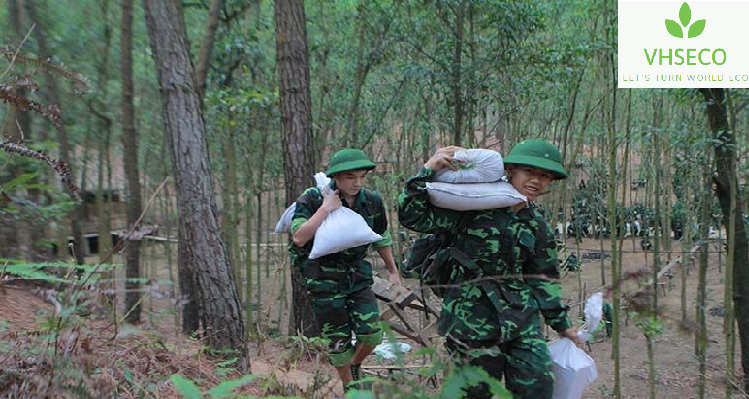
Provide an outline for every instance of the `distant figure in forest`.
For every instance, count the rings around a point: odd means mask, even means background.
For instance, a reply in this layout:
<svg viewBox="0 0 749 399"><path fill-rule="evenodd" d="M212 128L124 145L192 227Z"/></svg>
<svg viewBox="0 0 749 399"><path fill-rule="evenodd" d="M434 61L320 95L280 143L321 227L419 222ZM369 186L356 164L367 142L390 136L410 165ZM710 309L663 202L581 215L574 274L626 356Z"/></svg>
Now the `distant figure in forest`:
<svg viewBox="0 0 749 399"><path fill-rule="evenodd" d="M546 323L561 335L574 341L578 346L582 344L566 313L567 306L563 305L559 278L557 249L552 229L534 203L552 181L567 178L559 149L545 140L530 139L517 144L504 160L509 182L529 200L512 207L472 211L459 211L435 207L429 201L426 183L434 180L435 173L445 168L457 170L460 163L453 158L459 147L452 146L440 149L425 164L419 173L407 181L405 191L399 198L399 220L404 227L423 233L439 233L451 228L453 236L451 254L456 254L448 261L449 283L443 293L443 303L438 325L440 334L446 337L446 348L458 364L469 364L482 368L492 377L502 380L515 398L548 399L552 397L554 378L551 368L551 358L541 328L540 314ZM467 398L491 398L488 384L482 384L467 389Z"/></svg>
<svg viewBox="0 0 749 399"><path fill-rule="evenodd" d="M372 265L365 260L369 244L344 250L340 252L301 262L302 272L315 315L324 337L330 339L329 361L337 370L345 390L361 377L361 363L382 340L382 332L379 326L379 311L373 291ZM291 226L292 239L298 253L304 256L310 252L314 235L328 215L342 206L349 208L362 216L372 230L384 238L371 245L376 249L389 271L389 282L396 284L402 284L393 256L391 236L387 228L386 212L380 194L363 188L368 174L376 166L363 151L355 149L342 149L331 158L326 175L332 179L330 188L335 191L326 195L317 187L309 188L299 197ZM352 331L356 336L356 347L352 343Z"/></svg>

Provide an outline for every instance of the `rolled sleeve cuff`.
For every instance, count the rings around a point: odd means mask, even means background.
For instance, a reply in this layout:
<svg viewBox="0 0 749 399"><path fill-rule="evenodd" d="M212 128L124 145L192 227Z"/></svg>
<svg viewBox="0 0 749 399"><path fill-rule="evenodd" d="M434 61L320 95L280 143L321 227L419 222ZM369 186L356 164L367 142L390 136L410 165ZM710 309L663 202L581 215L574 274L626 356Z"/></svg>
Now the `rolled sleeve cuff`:
<svg viewBox="0 0 749 399"><path fill-rule="evenodd" d="M558 333L561 333L572 327L572 323L569 318L565 314L560 317L554 318L545 318L547 324Z"/></svg>
<svg viewBox="0 0 749 399"><path fill-rule="evenodd" d="M378 250L385 247L392 246L393 244L392 238L389 230L381 234L382 238L382 239L372 244L374 249Z"/></svg>
<svg viewBox="0 0 749 399"><path fill-rule="evenodd" d="M436 173L436 171L429 168L430 167L424 166L423 166L419 172L418 177L433 177Z"/></svg>
<svg viewBox="0 0 749 399"><path fill-rule="evenodd" d="M307 218L299 217L294 219L293 218L290 229L292 235L296 233L301 226L308 220Z"/></svg>

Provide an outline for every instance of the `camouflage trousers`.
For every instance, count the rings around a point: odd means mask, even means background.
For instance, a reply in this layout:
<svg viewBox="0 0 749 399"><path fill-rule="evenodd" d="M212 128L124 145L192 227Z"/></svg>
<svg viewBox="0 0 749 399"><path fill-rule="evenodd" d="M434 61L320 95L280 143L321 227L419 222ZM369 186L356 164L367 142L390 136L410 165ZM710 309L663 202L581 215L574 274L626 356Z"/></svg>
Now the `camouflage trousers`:
<svg viewBox="0 0 749 399"><path fill-rule="evenodd" d="M372 283L371 266L365 261L360 261L351 266L321 266L315 262L310 261L305 267L304 273L308 293L316 319L324 337L330 340L329 361L335 367L341 367L350 363L353 358L355 350L352 339L352 332L356 337L358 345L375 346L382 342L382 332L379 326L379 312L375 297L371 287Z"/></svg>
<svg viewBox="0 0 749 399"><path fill-rule="evenodd" d="M554 384L554 376L551 370L551 357L545 340L541 332L539 317L536 313L533 321L520 331L519 337L514 340L499 344L495 341L460 341L448 338L445 345L448 351L454 358L459 366L468 364L482 368L491 376L499 380L504 379L504 385L513 395L514 399L552 399ZM465 390L464 397L475 399L492 398L487 384L483 383Z"/></svg>

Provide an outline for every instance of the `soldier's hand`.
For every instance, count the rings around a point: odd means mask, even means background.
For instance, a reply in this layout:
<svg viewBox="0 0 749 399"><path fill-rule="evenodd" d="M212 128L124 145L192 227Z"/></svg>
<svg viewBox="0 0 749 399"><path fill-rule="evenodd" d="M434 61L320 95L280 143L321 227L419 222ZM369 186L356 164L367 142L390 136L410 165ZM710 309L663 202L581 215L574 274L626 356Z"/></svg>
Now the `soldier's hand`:
<svg viewBox="0 0 749 399"><path fill-rule="evenodd" d="M439 149L425 164L425 166L432 170L437 171L441 170L444 168L448 168L452 170L457 170L459 165L464 165L465 163L454 158L455 152L465 149L457 146L449 146Z"/></svg>
<svg viewBox="0 0 749 399"><path fill-rule="evenodd" d="M339 190L335 190L334 192L327 194L323 193L324 200L321 208L325 209L329 214L336 210L342 206L341 200L339 196Z"/></svg>
<svg viewBox="0 0 749 399"><path fill-rule="evenodd" d="M570 328L559 334L561 335L560 336L568 338L574 342L576 346L582 349L586 349L584 347L584 343L579 337L577 328Z"/></svg>
<svg viewBox="0 0 749 399"><path fill-rule="evenodd" d="M389 276L389 282L392 284L399 285L403 285L402 280L398 273L390 273Z"/></svg>

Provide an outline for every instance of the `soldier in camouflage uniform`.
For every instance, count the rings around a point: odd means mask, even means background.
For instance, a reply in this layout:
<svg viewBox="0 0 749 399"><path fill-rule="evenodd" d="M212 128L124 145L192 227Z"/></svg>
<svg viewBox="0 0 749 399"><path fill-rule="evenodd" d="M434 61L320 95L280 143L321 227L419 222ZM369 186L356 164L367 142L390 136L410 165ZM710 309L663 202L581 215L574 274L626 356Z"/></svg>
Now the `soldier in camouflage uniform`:
<svg viewBox="0 0 749 399"><path fill-rule="evenodd" d="M513 207L464 212L435 207L430 204L425 186L427 182L432 181L436 172L446 167L455 170L458 162L452 157L459 147L447 147L440 150L427 162L418 174L406 182L406 189L399 199L399 221L408 228L425 234L453 230L453 245L467 256L452 257L449 264L449 287L444 290L442 309L438 325L440 333L446 336L446 347L459 363L469 363L482 368L495 378L504 379L506 387L518 398L546 399L552 397L554 376L551 371L551 359L541 328L540 314L555 331L582 345L566 313L566 307L561 301L556 243L550 226L533 202L553 180L566 178L567 174L561 163L561 154L554 145L543 140L531 139L517 144L505 159L507 174L514 187L530 201ZM469 398L491 398L486 383L468 390Z"/></svg>
<svg viewBox="0 0 749 399"><path fill-rule="evenodd" d="M343 149L332 157L326 175L332 178L331 187L335 192L325 195L316 187L307 189L298 200L291 226L294 264L301 267L316 318L324 336L330 339L329 361L337 370L345 389L351 381L360 378L360 364L382 340L382 333L378 326L379 311L371 287L373 283L371 264L365 260L369 245L359 246L312 260L307 259L315 232L330 213L342 206L348 207L361 215L372 229L384 238L372 244L382 258L390 273L389 280L395 284L402 284L393 257L391 236L387 229L387 220L381 196L377 193L363 188L367 173L376 167L361 150ZM356 333L357 343L355 348L352 343L352 332Z"/></svg>

